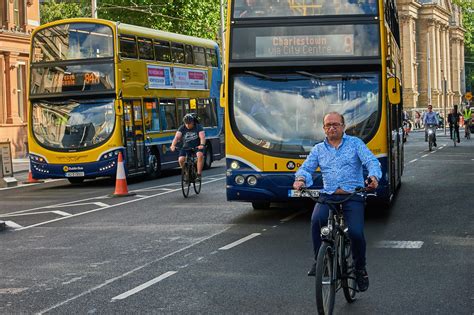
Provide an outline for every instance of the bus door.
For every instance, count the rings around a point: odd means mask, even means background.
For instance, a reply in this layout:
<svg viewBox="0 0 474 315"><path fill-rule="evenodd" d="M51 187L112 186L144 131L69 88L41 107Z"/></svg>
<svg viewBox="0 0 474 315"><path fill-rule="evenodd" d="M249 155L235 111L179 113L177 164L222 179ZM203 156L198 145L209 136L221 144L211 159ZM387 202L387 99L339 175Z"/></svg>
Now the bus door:
<svg viewBox="0 0 474 315"><path fill-rule="evenodd" d="M126 164L129 173L145 172L145 151L143 118L142 117L142 107L141 100L124 100L124 128L126 152L127 153Z"/></svg>
<svg viewBox="0 0 474 315"><path fill-rule="evenodd" d="M391 192L394 192L398 184L400 171L400 163L401 143L402 139L399 133L401 128L402 128L400 119L401 115L399 111L399 106L395 105L389 103L390 109L390 158L390 178Z"/></svg>

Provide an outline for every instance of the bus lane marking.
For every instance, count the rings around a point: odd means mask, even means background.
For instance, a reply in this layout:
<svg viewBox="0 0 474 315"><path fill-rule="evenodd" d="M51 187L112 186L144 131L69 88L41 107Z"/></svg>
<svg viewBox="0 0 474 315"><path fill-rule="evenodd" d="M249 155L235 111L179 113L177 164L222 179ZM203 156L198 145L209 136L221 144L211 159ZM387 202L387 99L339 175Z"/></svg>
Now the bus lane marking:
<svg viewBox="0 0 474 315"><path fill-rule="evenodd" d="M157 277L138 286L130 290L123 293L112 298L112 302L118 300L122 300L143 290L167 278L177 273L179 271L169 271Z"/></svg>
<svg viewBox="0 0 474 315"><path fill-rule="evenodd" d="M61 216L68 217L66 216L71 216L72 214L62 211L57 210L55 211L50 211L53 213L57 214Z"/></svg>
<svg viewBox="0 0 474 315"><path fill-rule="evenodd" d="M24 230L43 225L59 221L76 217L91 213L92 213L128 204L148 199L167 194L179 191L181 191L181 186L180 188L174 189L170 191L162 192L144 197L139 199L133 199L122 202L117 204L109 205L106 207L102 207L74 214L67 217L63 217L41 222L20 228L14 231L19 231ZM208 184L219 180L212 180L204 182L203 181L202 185ZM49 209L53 206L48 206ZM222 177L223 180L226 177Z"/></svg>
<svg viewBox="0 0 474 315"><path fill-rule="evenodd" d="M50 307L37 312L38 315L44 314L52 310L62 306L68 303L86 295L96 291L116 281L124 278L153 264L175 255L208 240L225 232L231 228L227 227L209 236L203 238L189 245L161 257L137 267L118 276L107 280L104 282L96 286L56 304Z"/></svg>
<svg viewBox="0 0 474 315"><path fill-rule="evenodd" d="M10 228L21 228L22 226L13 221L5 221L6 226Z"/></svg>
<svg viewBox="0 0 474 315"><path fill-rule="evenodd" d="M245 237L227 245L220 248L218 249L221 250L228 250L239 245L243 243L260 235L262 234L260 233L253 233Z"/></svg>

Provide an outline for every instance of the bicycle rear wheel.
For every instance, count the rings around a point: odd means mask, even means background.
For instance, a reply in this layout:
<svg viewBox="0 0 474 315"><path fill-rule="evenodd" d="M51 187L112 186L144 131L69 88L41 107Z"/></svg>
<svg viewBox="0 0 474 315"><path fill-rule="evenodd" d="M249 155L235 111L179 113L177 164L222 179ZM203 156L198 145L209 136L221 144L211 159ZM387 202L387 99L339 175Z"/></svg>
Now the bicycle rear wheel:
<svg viewBox="0 0 474 315"><path fill-rule="evenodd" d="M198 166L194 165L194 174L195 174L194 178L195 178L193 182L193 187L196 194L199 194L201 190L201 178L197 176L197 167Z"/></svg>
<svg viewBox="0 0 474 315"><path fill-rule="evenodd" d="M332 247L328 243L323 243L319 250L316 262L316 282L315 286L316 298L316 302L318 314L332 314L333 312L335 300L335 282L333 281L335 270L333 270L333 259L334 259Z"/></svg>
<svg viewBox="0 0 474 315"><path fill-rule="evenodd" d="M350 303L354 302L356 298L356 290L355 269L352 256L351 245L350 238L344 237L342 243L341 249L342 253L341 258L341 266L342 280L341 282L344 295L347 302Z"/></svg>
<svg viewBox="0 0 474 315"><path fill-rule="evenodd" d="M188 164L185 164L183 168L182 169L181 184L183 196L186 198L188 197L190 188L190 177Z"/></svg>

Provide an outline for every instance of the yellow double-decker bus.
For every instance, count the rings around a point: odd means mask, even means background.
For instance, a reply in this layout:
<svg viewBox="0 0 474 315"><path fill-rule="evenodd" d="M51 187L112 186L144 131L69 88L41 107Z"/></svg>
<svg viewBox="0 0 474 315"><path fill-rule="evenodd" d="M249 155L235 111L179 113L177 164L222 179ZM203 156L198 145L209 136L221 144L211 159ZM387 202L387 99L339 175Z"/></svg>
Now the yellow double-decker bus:
<svg viewBox="0 0 474 315"><path fill-rule="evenodd" d="M38 27L32 35L29 87L29 147L33 178L68 178L71 183L80 183L86 178L116 175L118 153L123 152L127 174L148 174L153 177L158 176L162 169L177 167L177 153L168 150L174 135L184 115L191 112L196 113L207 137L205 167L209 168L212 162L223 157L223 129L224 109L220 104L219 96L222 79L220 55L218 46L214 41L99 19L82 18L57 21Z"/></svg>
<svg viewBox="0 0 474 315"><path fill-rule="evenodd" d="M395 0L232 0L229 7L227 29L225 81L223 90L226 106L226 134L227 200L251 202L254 208L268 208L273 201L286 201L291 199L294 174L315 144L324 140L323 118L326 113L335 111L345 115L346 133L362 138L382 164L383 174L378 191L378 200L389 204L400 184L403 168L403 132L402 124L400 35ZM317 172L312 189L317 190L322 188L321 174Z"/></svg>

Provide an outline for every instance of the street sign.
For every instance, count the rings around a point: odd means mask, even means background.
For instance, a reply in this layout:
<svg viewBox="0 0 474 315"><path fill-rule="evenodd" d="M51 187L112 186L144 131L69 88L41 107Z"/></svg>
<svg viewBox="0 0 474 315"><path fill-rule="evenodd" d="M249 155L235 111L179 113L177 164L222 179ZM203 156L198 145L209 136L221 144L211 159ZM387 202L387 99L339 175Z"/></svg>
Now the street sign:
<svg viewBox="0 0 474 315"><path fill-rule="evenodd" d="M13 169L12 158L11 153L10 142L0 142L0 169L1 167L0 174L0 178L5 177L12 177L13 175Z"/></svg>
<svg viewBox="0 0 474 315"><path fill-rule="evenodd" d="M473 96L471 92L466 92L465 96L466 100L471 101L471 100Z"/></svg>

